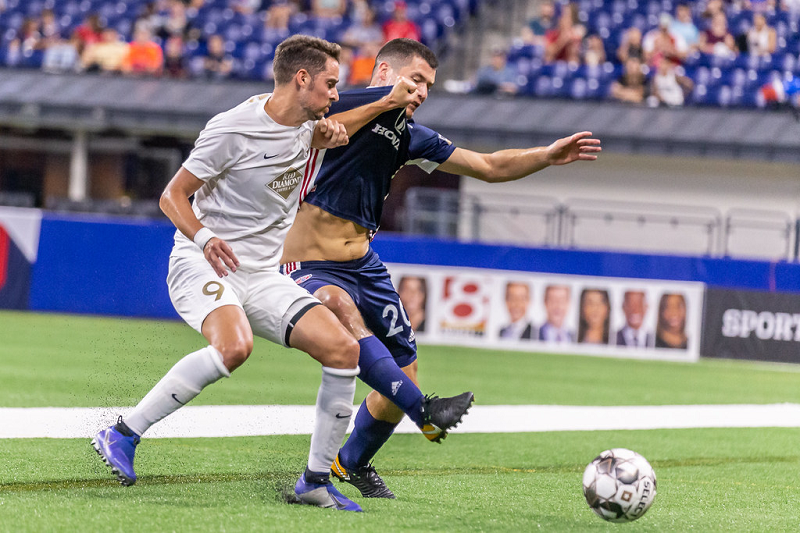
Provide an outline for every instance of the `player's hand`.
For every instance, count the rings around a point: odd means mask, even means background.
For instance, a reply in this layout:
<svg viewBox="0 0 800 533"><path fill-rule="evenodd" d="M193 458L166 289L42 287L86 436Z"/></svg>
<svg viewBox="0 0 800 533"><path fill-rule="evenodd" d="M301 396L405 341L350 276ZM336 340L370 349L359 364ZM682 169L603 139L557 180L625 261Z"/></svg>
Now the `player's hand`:
<svg viewBox="0 0 800 533"><path fill-rule="evenodd" d="M327 118L323 118L317 123L314 134L314 138L312 144L314 148L321 149L327 149L334 148L345 145L349 143L349 139L346 128L341 122Z"/></svg>
<svg viewBox="0 0 800 533"><path fill-rule="evenodd" d="M590 138L593 133L585 131L558 140L551 144L547 149L547 160L550 165L564 165L578 160L585 161L592 161L598 159L596 154L602 150L599 139Z"/></svg>
<svg viewBox="0 0 800 533"><path fill-rule="evenodd" d="M239 261L228 244L218 237L212 237L206 244L203 250L204 255L206 259L220 278L228 275L228 268L232 272L236 272L239 265Z"/></svg>
<svg viewBox="0 0 800 533"><path fill-rule="evenodd" d="M403 108L417 101L418 100L417 83L408 78L403 76L399 76L396 81L390 93L384 97L392 108Z"/></svg>

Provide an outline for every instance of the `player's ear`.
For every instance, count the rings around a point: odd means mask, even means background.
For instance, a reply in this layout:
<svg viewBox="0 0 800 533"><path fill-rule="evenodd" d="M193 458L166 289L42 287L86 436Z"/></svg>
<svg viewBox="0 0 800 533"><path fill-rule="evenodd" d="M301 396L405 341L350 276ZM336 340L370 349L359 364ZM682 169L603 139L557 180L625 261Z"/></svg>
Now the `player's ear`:
<svg viewBox="0 0 800 533"><path fill-rule="evenodd" d="M376 76L378 81L384 83L389 80L393 72L392 67L385 61L381 61L377 66L375 70Z"/></svg>
<svg viewBox="0 0 800 533"><path fill-rule="evenodd" d="M311 77L308 71L304 69L299 69L295 75L295 81L298 86L303 88L307 87L311 80Z"/></svg>

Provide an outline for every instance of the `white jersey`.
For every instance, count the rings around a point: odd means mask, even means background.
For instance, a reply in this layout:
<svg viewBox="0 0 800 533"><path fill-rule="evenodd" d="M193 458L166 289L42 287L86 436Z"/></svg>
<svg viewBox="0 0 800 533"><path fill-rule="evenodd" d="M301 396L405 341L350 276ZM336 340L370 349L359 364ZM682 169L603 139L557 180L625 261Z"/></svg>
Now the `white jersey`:
<svg viewBox="0 0 800 533"><path fill-rule="evenodd" d="M304 167L309 155L312 136L316 121L308 121L297 127L284 126L277 123L266 113L264 106L271 93L253 97L235 107L212 118L200 134L191 153L182 166L205 183L196 193L192 208L200 222L229 244L240 262L240 269L251 272L278 268L285 237L296 216ZM197 245L177 230L172 257L203 256Z"/></svg>

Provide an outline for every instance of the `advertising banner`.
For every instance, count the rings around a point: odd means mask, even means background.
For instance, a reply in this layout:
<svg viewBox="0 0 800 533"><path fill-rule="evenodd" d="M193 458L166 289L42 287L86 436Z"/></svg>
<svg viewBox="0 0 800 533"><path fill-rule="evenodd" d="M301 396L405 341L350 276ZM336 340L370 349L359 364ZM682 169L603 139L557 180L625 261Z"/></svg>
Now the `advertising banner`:
<svg viewBox="0 0 800 533"><path fill-rule="evenodd" d="M703 356L712 357L761 360L766 361L800 363L800 298L795 294L717 289L707 289L702 350Z"/></svg>
<svg viewBox="0 0 800 533"><path fill-rule="evenodd" d="M42 214L40 210L20 208L2 207L0 211L0 309L28 309L31 274L33 265L37 259Z"/></svg>
<svg viewBox="0 0 800 533"><path fill-rule="evenodd" d="M423 266L393 263L387 265L404 306L405 316L414 328L417 341L422 344L466 345L475 347L684 361L695 361L699 358L704 286L699 283L562 275L456 267Z"/></svg>

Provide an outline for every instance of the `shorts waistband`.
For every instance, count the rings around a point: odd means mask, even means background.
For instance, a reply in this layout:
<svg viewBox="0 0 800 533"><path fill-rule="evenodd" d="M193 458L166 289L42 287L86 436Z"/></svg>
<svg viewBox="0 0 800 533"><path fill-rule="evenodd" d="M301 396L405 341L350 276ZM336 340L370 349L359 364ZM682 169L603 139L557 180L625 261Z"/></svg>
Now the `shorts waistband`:
<svg viewBox="0 0 800 533"><path fill-rule="evenodd" d="M281 273L285 275L290 275L294 272L306 268L322 268L331 267L340 269L355 270L360 270L374 260L378 259L377 253L370 247L365 255L360 258L348 261L315 261L291 262L281 265Z"/></svg>

